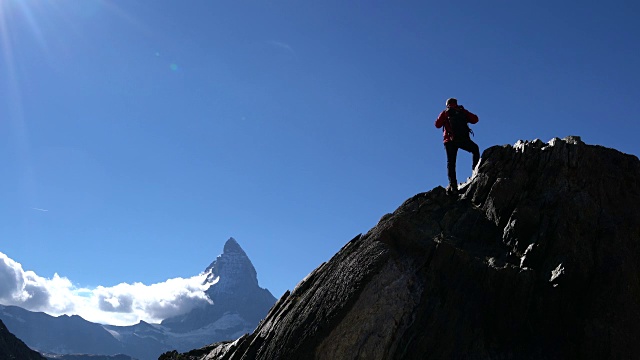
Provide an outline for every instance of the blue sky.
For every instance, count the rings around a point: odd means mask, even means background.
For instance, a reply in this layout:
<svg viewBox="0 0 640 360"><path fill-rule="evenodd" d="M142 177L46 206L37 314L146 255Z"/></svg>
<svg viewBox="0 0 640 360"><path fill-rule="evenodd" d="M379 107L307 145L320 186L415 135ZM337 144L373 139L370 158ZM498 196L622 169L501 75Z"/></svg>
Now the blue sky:
<svg viewBox="0 0 640 360"><path fill-rule="evenodd" d="M348 240L374 226L382 215L392 211L410 196L447 183L441 132L432 125L447 97L455 97L481 120L473 127L480 149L527 140L579 135L587 142L639 155L637 111L640 55L640 5L631 1L537 2L513 1L354 1L0 0L0 251L26 272L31 271L44 281L63 278L64 287L89 291L125 283L159 284L174 278L193 279L221 253L224 242L232 235L246 251L258 271L259 282L277 297L338 251ZM461 151L458 163L459 181L470 175L471 156Z"/></svg>

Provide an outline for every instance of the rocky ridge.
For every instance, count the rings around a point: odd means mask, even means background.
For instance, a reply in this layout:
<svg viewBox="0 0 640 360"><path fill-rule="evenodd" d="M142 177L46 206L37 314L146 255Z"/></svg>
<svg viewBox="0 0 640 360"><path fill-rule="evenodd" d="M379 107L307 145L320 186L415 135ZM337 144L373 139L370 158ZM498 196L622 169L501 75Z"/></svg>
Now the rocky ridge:
<svg viewBox="0 0 640 360"><path fill-rule="evenodd" d="M599 146L585 145L578 136L548 141L520 141L514 145L496 146L486 149L472 179L460 187L460 197L448 196L441 186L407 200L394 213L383 216L376 227L348 242L330 261L321 265L278 301L253 333L232 342L219 343L184 354L166 353L160 359L424 359L444 359L640 359L640 264L640 163L635 156Z"/></svg>

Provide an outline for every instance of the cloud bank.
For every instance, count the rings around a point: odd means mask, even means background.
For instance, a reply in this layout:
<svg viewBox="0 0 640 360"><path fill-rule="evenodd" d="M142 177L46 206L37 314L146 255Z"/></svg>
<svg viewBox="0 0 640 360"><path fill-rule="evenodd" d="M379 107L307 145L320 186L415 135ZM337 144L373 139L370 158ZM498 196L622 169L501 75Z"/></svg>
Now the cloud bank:
<svg viewBox="0 0 640 360"><path fill-rule="evenodd" d="M41 277L32 271L25 271L21 265L0 251L0 304L18 306L31 311L40 311L55 316L64 314L71 315L79 315L88 321L113 325L131 325L143 320L150 323L157 323L166 318L185 313L196 307L211 303L205 292L213 283L205 283L208 274L204 273L187 279L181 278L170 279L164 282L150 285L139 283L130 284L122 283L112 287L99 286L93 289L75 287L70 280L57 274L50 279Z"/></svg>

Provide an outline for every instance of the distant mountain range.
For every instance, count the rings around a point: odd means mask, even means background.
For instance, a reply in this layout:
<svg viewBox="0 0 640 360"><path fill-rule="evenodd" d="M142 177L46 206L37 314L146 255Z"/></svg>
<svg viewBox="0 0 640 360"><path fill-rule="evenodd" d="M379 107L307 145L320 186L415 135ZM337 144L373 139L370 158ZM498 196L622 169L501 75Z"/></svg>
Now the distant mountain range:
<svg viewBox="0 0 640 360"><path fill-rule="evenodd" d="M255 268L246 254L234 238L230 238L225 244L223 252L206 270L209 275L208 281L219 278L206 292L214 304L197 308L186 314L164 320L161 324L150 324L143 321L133 326L119 326L103 325L90 322L77 315L54 317L41 312L31 312L16 306L0 306L0 318L11 332L33 349L48 354L85 354L108 355L125 354L141 360L154 360L164 352L172 350L184 351L224 340L233 340L247 333L252 332L277 299L267 290L259 287ZM72 358L57 357L64 360Z"/></svg>
<svg viewBox="0 0 640 360"><path fill-rule="evenodd" d="M44 354L46 360L52 360L136 360L136 359L124 354L112 355L100 355L78 354L68 354L64 355L52 354Z"/></svg>

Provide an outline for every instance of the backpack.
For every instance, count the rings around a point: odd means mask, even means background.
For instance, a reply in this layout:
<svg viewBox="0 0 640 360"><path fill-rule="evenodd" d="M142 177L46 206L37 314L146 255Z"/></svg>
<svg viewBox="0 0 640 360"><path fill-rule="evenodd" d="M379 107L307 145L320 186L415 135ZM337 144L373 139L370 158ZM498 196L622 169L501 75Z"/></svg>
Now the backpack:
<svg viewBox="0 0 640 360"><path fill-rule="evenodd" d="M465 110L460 107L453 107L446 110L452 137L455 140L465 140L470 139L470 133L473 134L473 131L469 128L467 120L467 116Z"/></svg>

